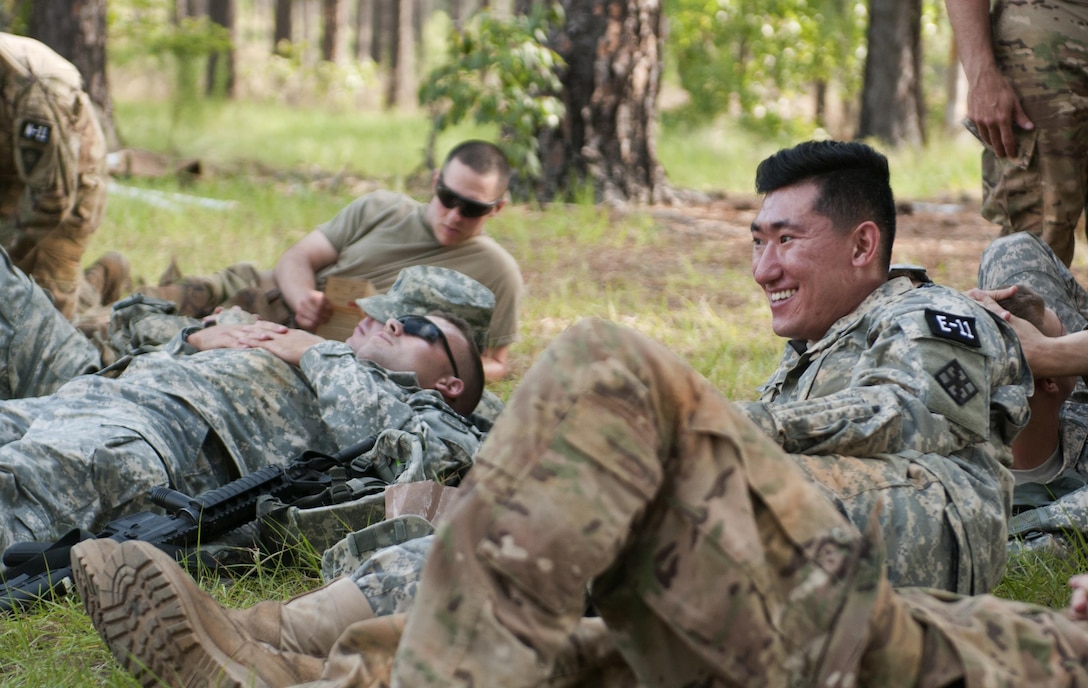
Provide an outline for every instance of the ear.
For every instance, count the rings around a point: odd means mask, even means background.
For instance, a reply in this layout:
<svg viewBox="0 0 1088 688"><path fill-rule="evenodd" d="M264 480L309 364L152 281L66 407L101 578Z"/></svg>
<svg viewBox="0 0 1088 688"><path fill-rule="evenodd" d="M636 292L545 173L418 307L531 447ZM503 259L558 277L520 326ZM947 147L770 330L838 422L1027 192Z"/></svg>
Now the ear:
<svg viewBox="0 0 1088 688"><path fill-rule="evenodd" d="M876 263L879 259L880 253L880 230L873 221L865 221L854 228L851 234L852 240L851 248L852 252L851 258L854 266L861 267Z"/></svg>
<svg viewBox="0 0 1088 688"><path fill-rule="evenodd" d="M492 209L488 216L489 217L496 215L506 204L505 193L504 198L497 203Z"/></svg>
<svg viewBox="0 0 1088 688"><path fill-rule="evenodd" d="M434 388L442 394L444 398L452 401L458 399L464 391L465 387L463 382L460 378L450 375L442 377L434 383Z"/></svg>
<svg viewBox="0 0 1088 688"><path fill-rule="evenodd" d="M440 175L441 175L441 168L435 169L432 175L432 191L437 187L437 183Z"/></svg>
<svg viewBox="0 0 1088 688"><path fill-rule="evenodd" d="M1036 388L1047 394L1052 395L1058 393L1058 385L1056 379L1051 377L1036 378Z"/></svg>

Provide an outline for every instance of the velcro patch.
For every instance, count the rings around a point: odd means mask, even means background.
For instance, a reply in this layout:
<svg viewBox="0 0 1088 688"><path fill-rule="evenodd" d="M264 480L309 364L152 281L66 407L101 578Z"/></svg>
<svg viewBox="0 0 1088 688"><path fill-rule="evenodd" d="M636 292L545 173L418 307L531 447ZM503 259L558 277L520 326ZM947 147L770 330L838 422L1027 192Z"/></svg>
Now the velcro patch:
<svg viewBox="0 0 1088 688"><path fill-rule="evenodd" d="M979 392L977 386L971 381L963 367L957 360L954 359L935 373L935 378L948 395L960 406L965 404Z"/></svg>
<svg viewBox="0 0 1088 688"><path fill-rule="evenodd" d="M24 147L20 147L20 156L27 172L33 170L42 156L42 150L37 148Z"/></svg>
<svg viewBox="0 0 1088 688"><path fill-rule="evenodd" d="M49 143L52 133L52 126L48 123L36 122L27 120L22 123L19 133L20 137L25 140L41 144L45 144Z"/></svg>
<svg viewBox="0 0 1088 688"><path fill-rule="evenodd" d="M977 348L981 347L975 323L975 318L926 309L924 315L933 335Z"/></svg>

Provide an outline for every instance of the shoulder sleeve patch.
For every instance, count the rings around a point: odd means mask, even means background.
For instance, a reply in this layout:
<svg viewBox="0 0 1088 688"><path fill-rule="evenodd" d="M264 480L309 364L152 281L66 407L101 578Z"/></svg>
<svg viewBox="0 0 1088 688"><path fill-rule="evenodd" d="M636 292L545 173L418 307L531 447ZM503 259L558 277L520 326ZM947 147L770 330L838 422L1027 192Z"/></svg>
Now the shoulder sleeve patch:
<svg viewBox="0 0 1088 688"><path fill-rule="evenodd" d="M971 347L980 348L981 344L976 327L976 322L974 317L958 315L930 309L925 309L925 318L932 334L938 337L958 342Z"/></svg>
<svg viewBox="0 0 1088 688"><path fill-rule="evenodd" d="M49 143L52 133L52 127L49 123L37 122L30 120L24 120L19 131L20 138L24 140L40 144L45 144Z"/></svg>
<svg viewBox="0 0 1088 688"><path fill-rule="evenodd" d="M954 359L934 374L938 383L945 392L961 407L978 394L979 390L959 361Z"/></svg>

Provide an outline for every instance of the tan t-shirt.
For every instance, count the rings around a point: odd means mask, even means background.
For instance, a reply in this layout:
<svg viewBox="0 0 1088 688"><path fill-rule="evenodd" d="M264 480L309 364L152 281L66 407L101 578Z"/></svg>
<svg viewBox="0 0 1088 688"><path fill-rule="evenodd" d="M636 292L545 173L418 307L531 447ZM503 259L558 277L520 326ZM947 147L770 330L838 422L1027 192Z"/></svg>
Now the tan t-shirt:
<svg viewBox="0 0 1088 688"><path fill-rule="evenodd" d="M388 191L376 191L354 200L329 221L318 227L338 252L338 261L317 273L317 287L323 289L326 277L337 276L369 279L380 292L388 291L402 268L418 265L438 266L456 270L487 286L495 295L496 305L491 324L489 341L492 348L510 344L517 339L518 311L524 282L517 263L511 255L489 236L480 234L454 246L442 246L436 240L432 229L423 218L426 205L402 194Z"/></svg>

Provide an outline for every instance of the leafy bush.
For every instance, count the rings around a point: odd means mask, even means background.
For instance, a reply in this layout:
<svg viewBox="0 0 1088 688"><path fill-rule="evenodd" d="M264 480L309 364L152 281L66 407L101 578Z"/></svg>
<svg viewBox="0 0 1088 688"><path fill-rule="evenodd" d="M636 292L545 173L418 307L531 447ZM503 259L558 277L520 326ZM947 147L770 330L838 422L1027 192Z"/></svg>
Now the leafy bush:
<svg viewBox="0 0 1088 688"><path fill-rule="evenodd" d="M500 19L486 12L478 13L463 30L451 30L447 62L431 72L419 90L419 102L430 111L432 131L427 151L428 164L433 167L434 137L471 116L477 124L497 124L500 129L498 144L510 159L514 172L514 188L522 188L518 181L538 178L542 170L537 136L542 130L558 127L565 114L564 104L556 95L562 89L557 71L566 65L561 57L546 45L548 29L564 21L560 6L536 3L528 15Z"/></svg>

